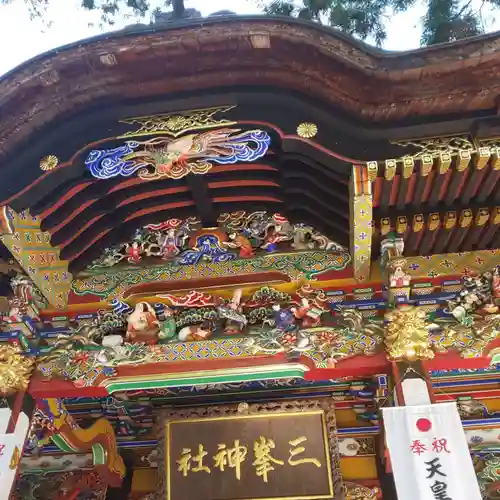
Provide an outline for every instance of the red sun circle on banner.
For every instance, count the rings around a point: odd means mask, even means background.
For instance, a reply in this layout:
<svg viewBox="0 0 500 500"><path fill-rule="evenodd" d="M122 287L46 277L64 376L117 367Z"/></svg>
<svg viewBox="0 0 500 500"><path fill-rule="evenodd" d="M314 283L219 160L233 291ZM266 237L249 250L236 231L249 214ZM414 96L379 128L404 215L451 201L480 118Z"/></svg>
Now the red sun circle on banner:
<svg viewBox="0 0 500 500"><path fill-rule="evenodd" d="M416 422L416 426L418 430L422 432L426 432L430 430L432 426L432 424L430 420L426 418L419 418Z"/></svg>

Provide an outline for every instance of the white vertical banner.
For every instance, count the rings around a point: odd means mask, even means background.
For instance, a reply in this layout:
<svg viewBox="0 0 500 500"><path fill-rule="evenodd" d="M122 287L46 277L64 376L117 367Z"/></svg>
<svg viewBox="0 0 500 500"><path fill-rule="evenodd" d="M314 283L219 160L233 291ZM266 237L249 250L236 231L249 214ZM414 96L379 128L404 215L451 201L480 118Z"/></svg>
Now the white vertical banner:
<svg viewBox="0 0 500 500"><path fill-rule="evenodd" d="M383 409L383 418L386 437L398 498L406 500L481 500L481 495L462 424L454 402L419 406L405 406Z"/></svg>
<svg viewBox="0 0 500 500"><path fill-rule="evenodd" d="M18 416L15 431L8 434L0 433L0 500L8 500L17 475L18 468L25 441L30 425L30 419L25 413L21 412Z"/></svg>
<svg viewBox="0 0 500 500"><path fill-rule="evenodd" d="M9 408L0 408L0 434L4 434L8 431L7 430L10 420L12 413L11 409Z"/></svg>

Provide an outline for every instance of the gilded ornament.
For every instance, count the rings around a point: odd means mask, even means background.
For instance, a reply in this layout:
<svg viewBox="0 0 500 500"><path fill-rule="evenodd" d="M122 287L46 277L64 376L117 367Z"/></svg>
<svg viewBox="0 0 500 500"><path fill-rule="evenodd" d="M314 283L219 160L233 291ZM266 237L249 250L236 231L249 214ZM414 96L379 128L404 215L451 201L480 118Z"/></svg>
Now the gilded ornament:
<svg viewBox="0 0 500 500"><path fill-rule="evenodd" d="M406 216L400 216L397 218L396 227L396 232L399 234L403 234L407 231L408 224Z"/></svg>
<svg viewBox="0 0 500 500"><path fill-rule="evenodd" d="M438 162L439 172L442 175L446 174L450 168L452 159L450 153L446 152L441 152L439 156Z"/></svg>
<svg viewBox="0 0 500 500"><path fill-rule="evenodd" d="M497 225L500 224L500 207L496 207L493 211L493 224Z"/></svg>
<svg viewBox="0 0 500 500"><path fill-rule="evenodd" d="M12 456L9 463L9 469L13 470L17 469L18 466L21 458L21 454L18 447L16 446L15 445L14 450Z"/></svg>
<svg viewBox="0 0 500 500"><path fill-rule="evenodd" d="M494 171L500 170L500 149L496 147L492 149L492 157L491 166Z"/></svg>
<svg viewBox="0 0 500 500"><path fill-rule="evenodd" d="M435 231L440 225L440 214L438 213L431 213L428 220L428 226L430 230L431 231Z"/></svg>
<svg viewBox="0 0 500 500"><path fill-rule="evenodd" d="M54 155L49 155L45 157L40 161L40 167L42 171L48 171L52 170L56 168L59 162L58 158Z"/></svg>
<svg viewBox="0 0 500 500"><path fill-rule="evenodd" d="M448 153L455 154L465 150L472 152L476 150L474 146L467 136L460 136L458 137L442 137L422 139L403 141L397 141L392 143L405 147L413 147L419 149L419 151L412 155L413 158L419 158L426 154L430 154L434 157L439 157L441 153Z"/></svg>
<svg viewBox="0 0 500 500"><path fill-rule="evenodd" d="M368 177L370 181L371 182L375 182L376 179L378 174L378 163L375 161L374 161L367 162Z"/></svg>
<svg viewBox="0 0 500 500"><path fill-rule="evenodd" d="M346 500L376 500L380 491L378 487L367 487L363 485L358 484L349 482L344 482L345 494Z"/></svg>
<svg viewBox="0 0 500 500"><path fill-rule="evenodd" d="M318 132L318 128L317 125L311 122L304 122L300 124L299 124L297 128L297 133L300 137L307 138L312 138L316 136Z"/></svg>
<svg viewBox="0 0 500 500"><path fill-rule="evenodd" d="M472 222L472 214L471 210L462 210L461 215L460 213L459 223L462 228L465 228L470 226Z"/></svg>
<svg viewBox="0 0 500 500"><path fill-rule="evenodd" d="M471 160L471 151L467 150L460 150L458 153L457 171L460 172L464 171L468 166Z"/></svg>
<svg viewBox="0 0 500 500"><path fill-rule="evenodd" d="M434 350L438 352L445 352L452 349L457 350L462 358L471 358L487 356L492 359L498 354L498 348L487 351L488 345L500 335L500 314L488 314L483 317L476 315L471 316L473 322L469 325L457 323L444 324L442 330L430 335L430 342Z"/></svg>
<svg viewBox="0 0 500 500"><path fill-rule="evenodd" d="M426 314L417 307L409 306L403 306L385 315L388 322L385 333L385 342L386 350L390 359L397 361L401 360L414 361L418 359L432 359L434 355L429 339L428 326L426 322Z"/></svg>
<svg viewBox="0 0 500 500"><path fill-rule="evenodd" d="M391 231L391 222L390 218L382 218L380 221L380 231L383 236L384 236L388 235Z"/></svg>
<svg viewBox="0 0 500 500"><path fill-rule="evenodd" d="M392 159L389 159L385 161L385 173L384 173L386 181L392 181L394 178L396 173L397 165L396 160Z"/></svg>
<svg viewBox="0 0 500 500"><path fill-rule="evenodd" d="M414 159L410 156L405 156L403 159L403 176L406 180L412 176L414 168L414 163L415 165Z"/></svg>
<svg viewBox="0 0 500 500"><path fill-rule="evenodd" d="M0 394L7 395L20 391L24 391L27 389L32 371L34 367L34 359L22 355L19 347L8 345L0 346Z"/></svg>
<svg viewBox="0 0 500 500"><path fill-rule="evenodd" d="M137 117L124 120L121 123L133 125L135 124L140 125L138 129L126 133L119 138L161 134L176 138L184 134L185 132L233 125L237 122L214 116L219 113L224 113L231 110L236 106L223 106L211 108L183 111L171 114L151 116Z"/></svg>
<svg viewBox="0 0 500 500"><path fill-rule="evenodd" d="M451 229L455 226L457 221L456 212L452 211L448 211L445 216L445 221L444 225L447 230Z"/></svg>
<svg viewBox="0 0 500 500"><path fill-rule="evenodd" d="M420 176L427 177L435 164L441 175L446 173L449 169L453 158L458 156L457 167L457 171L463 171L469 164L473 155L476 155L476 165L479 169L485 166L490 158L489 154L490 150L486 147L476 148L468 136L442 137L397 141L392 143L402 147L412 147L417 152L394 159L386 160L386 180L392 180L392 174L391 167L395 174L397 164L403 163L403 175L409 175L412 170L410 163L411 160L420 160Z"/></svg>
<svg viewBox="0 0 500 500"><path fill-rule="evenodd" d="M415 232L419 232L423 229L424 223L424 218L422 214L415 214L413 218L413 231Z"/></svg>
<svg viewBox="0 0 500 500"><path fill-rule="evenodd" d="M491 155L491 150L487 147L479 147L478 149L476 161L476 168L477 170L481 170L487 165Z"/></svg>
<svg viewBox="0 0 500 500"><path fill-rule="evenodd" d="M427 153L422 155L421 160L421 166L420 175L424 177L428 176L432 169L433 163L433 157L429 154Z"/></svg>

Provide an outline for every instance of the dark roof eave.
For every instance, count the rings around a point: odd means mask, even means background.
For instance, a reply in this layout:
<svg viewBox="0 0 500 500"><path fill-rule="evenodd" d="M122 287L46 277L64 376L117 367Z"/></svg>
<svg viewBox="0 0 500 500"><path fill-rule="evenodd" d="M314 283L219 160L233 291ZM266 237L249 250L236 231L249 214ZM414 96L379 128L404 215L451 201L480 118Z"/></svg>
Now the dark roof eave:
<svg viewBox="0 0 500 500"><path fill-rule="evenodd" d="M64 45L38 55L22 63L11 70L0 76L0 84L6 80L36 64L65 52L98 42L124 38L187 28L200 27L217 24L241 22L248 22L277 21L315 30L325 35L344 41L369 56L380 60L403 59L409 56L421 55L442 50L448 51L480 42L484 45L500 38L500 30L487 34L480 35L456 41L405 51L389 51L372 46L332 27L323 25L319 23L285 16L253 15L232 15L226 16L180 20L175 22L144 25L139 23L120 30L105 33Z"/></svg>

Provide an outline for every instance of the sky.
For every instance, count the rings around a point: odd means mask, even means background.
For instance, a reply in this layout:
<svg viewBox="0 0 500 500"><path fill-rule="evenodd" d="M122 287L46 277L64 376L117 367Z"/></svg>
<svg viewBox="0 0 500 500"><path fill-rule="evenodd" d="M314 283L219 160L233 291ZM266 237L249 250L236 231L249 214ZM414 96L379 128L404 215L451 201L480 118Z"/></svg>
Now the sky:
<svg viewBox="0 0 500 500"><path fill-rule="evenodd" d="M15 0L9 5L0 7L0 76L28 59L48 50L110 30L99 25L99 19L97 13L85 12L77 6L82 0L50 0L50 7L45 17L51 22L50 27L44 26L40 21L31 20L25 4L23 0ZM384 45L385 49L398 51L418 48L420 36L420 20L424 12L424 0L405 13L389 17L386 24L388 37ZM259 13L255 0L186 0L186 6L199 9L203 16L222 9L229 9L239 14ZM491 19L486 30L500 29L500 24L485 12L485 17ZM131 23L131 19L120 19L113 29L119 29ZM481 0L473 0L473 4L481 4Z"/></svg>

